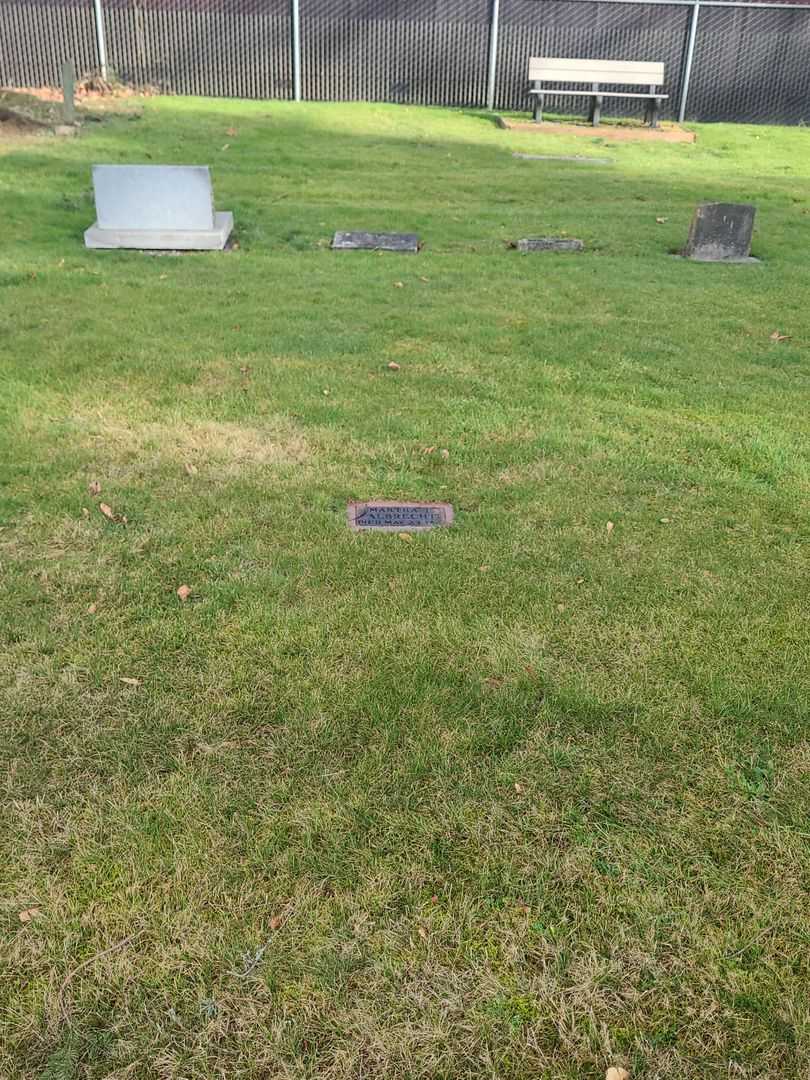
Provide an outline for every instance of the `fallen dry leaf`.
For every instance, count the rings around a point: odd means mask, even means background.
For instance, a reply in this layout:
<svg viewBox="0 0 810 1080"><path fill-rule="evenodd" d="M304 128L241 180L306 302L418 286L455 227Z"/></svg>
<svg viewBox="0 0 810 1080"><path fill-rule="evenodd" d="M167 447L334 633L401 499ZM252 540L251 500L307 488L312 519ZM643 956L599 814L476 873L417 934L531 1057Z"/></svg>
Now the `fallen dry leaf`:
<svg viewBox="0 0 810 1080"><path fill-rule="evenodd" d="M18 914L18 918L21 923L27 923L41 914L41 910L37 906L22 910Z"/></svg>
<svg viewBox="0 0 810 1080"><path fill-rule="evenodd" d="M182 584L177 588L176 593L182 603L191 595L192 590L187 584Z"/></svg>
<svg viewBox="0 0 810 1080"><path fill-rule="evenodd" d="M428 278L424 276L420 276L419 280L425 283L429 283L429 279Z"/></svg>
<svg viewBox="0 0 810 1080"><path fill-rule="evenodd" d="M230 148L229 147L230 144L225 143L221 148L221 151L226 151Z"/></svg>
<svg viewBox="0 0 810 1080"><path fill-rule="evenodd" d="M449 459L450 453L448 449L442 449L440 452L442 459L447 460Z"/></svg>
<svg viewBox="0 0 810 1080"><path fill-rule="evenodd" d="M114 523L127 524L127 517L124 515L117 514L112 510L110 506L105 503L99 503L98 507L101 513L109 520Z"/></svg>
<svg viewBox="0 0 810 1080"><path fill-rule="evenodd" d="M281 916L276 915L271 918L269 924L270 930L274 931L278 930L281 926L283 921Z"/></svg>
<svg viewBox="0 0 810 1080"><path fill-rule="evenodd" d="M236 137L238 133L236 129L232 127L228 127L225 131L226 136L232 138Z"/></svg>
<svg viewBox="0 0 810 1080"><path fill-rule="evenodd" d="M517 781L514 785L514 789L517 794L523 794L525 791L525 786Z"/></svg>
<svg viewBox="0 0 810 1080"><path fill-rule="evenodd" d="M431 446L429 447L423 448L422 452L424 453L422 454L431 454L435 452L436 448L435 446Z"/></svg>
<svg viewBox="0 0 810 1080"><path fill-rule="evenodd" d="M667 217L656 217L656 223L661 224L665 223L669 220L668 219Z"/></svg>
<svg viewBox="0 0 810 1080"><path fill-rule="evenodd" d="M629 1080L630 1075L628 1071L621 1067L610 1067L606 1072L605 1080Z"/></svg>
<svg viewBox="0 0 810 1080"><path fill-rule="evenodd" d="M98 606L95 602L89 605L87 609L87 614L96 614Z"/></svg>
<svg viewBox="0 0 810 1080"><path fill-rule="evenodd" d="M399 539L409 542L411 542L413 538L411 534L406 532L401 532L397 534Z"/></svg>
<svg viewBox="0 0 810 1080"><path fill-rule="evenodd" d="M670 522L671 518L670 520L668 517L663 517L659 519L660 523L665 524L671 523Z"/></svg>
<svg viewBox="0 0 810 1080"><path fill-rule="evenodd" d="M428 932L426 928L420 925L417 931L419 935L423 940L427 940L428 936Z"/></svg>
<svg viewBox="0 0 810 1080"><path fill-rule="evenodd" d="M197 474L198 470L196 466L189 462L186 462L184 466L186 472L189 476L193 476Z"/></svg>
<svg viewBox="0 0 810 1080"><path fill-rule="evenodd" d="M131 677L120 677L120 681L125 684L132 686L137 687L141 685L141 680L137 678Z"/></svg>
<svg viewBox="0 0 810 1080"><path fill-rule="evenodd" d="M790 340L789 335L782 334L779 330L774 330L770 335L770 340L776 342L780 342Z"/></svg>
<svg viewBox="0 0 810 1080"><path fill-rule="evenodd" d="M606 529L609 535L611 534L614 529L614 524L611 520L606 523Z"/></svg>
<svg viewBox="0 0 810 1080"><path fill-rule="evenodd" d="M479 567L479 572L485 573L488 572L490 568L489 565L484 564Z"/></svg>
<svg viewBox="0 0 810 1080"><path fill-rule="evenodd" d="M397 281L393 283L393 287L400 288L404 288L404 283L401 281Z"/></svg>
<svg viewBox="0 0 810 1080"><path fill-rule="evenodd" d="M94 480L89 483L88 487L88 491L91 496L96 496L100 494L101 490L101 484L96 480Z"/></svg>
<svg viewBox="0 0 810 1080"><path fill-rule="evenodd" d="M392 361L387 364L389 370L394 371L400 371L400 364L394 361Z"/></svg>
<svg viewBox="0 0 810 1080"><path fill-rule="evenodd" d="M82 509L82 513L84 518L89 518L90 514L88 508L84 507Z"/></svg>

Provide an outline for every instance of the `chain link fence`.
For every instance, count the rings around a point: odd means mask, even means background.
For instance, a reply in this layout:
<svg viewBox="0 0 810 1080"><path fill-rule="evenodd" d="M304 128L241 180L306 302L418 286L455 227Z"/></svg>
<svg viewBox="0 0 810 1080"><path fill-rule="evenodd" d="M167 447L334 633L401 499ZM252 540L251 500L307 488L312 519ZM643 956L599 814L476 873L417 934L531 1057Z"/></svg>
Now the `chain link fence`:
<svg viewBox="0 0 810 1080"><path fill-rule="evenodd" d="M722 0L0 0L0 86L57 86L62 60L70 59L86 74L106 64L124 82L178 94L317 100L364 100L528 111L526 72L530 55L664 61L669 116L708 121L742 121L798 124L810 121L810 4L727 3ZM587 101L548 96L547 109L585 113ZM638 112L632 102L612 100L611 115Z"/></svg>

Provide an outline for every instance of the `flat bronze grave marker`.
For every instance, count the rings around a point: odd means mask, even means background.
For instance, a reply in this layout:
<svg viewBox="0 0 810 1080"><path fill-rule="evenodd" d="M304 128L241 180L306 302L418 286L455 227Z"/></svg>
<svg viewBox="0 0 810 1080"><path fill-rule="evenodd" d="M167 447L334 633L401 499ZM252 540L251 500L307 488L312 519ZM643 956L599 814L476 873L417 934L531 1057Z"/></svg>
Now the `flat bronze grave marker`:
<svg viewBox="0 0 810 1080"><path fill-rule="evenodd" d="M348 525L354 530L359 531L371 530L392 532L407 531L423 531L452 524L454 516L452 507L449 503L405 502L378 500L366 502L350 502L347 508Z"/></svg>
<svg viewBox="0 0 810 1080"><path fill-rule="evenodd" d="M333 250L363 250L417 253L419 249L419 237L415 234L380 233L360 232L343 232L339 231L334 234L331 246Z"/></svg>

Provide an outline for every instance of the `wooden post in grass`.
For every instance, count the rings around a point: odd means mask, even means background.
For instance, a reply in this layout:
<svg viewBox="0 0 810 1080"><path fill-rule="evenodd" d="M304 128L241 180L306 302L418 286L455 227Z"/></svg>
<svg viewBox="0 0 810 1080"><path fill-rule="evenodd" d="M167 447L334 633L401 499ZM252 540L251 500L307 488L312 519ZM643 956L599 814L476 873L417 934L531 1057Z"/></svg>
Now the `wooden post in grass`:
<svg viewBox="0 0 810 1080"><path fill-rule="evenodd" d="M61 75L63 98L63 122L68 125L75 123L76 116L74 96L75 92L75 68L72 60L67 60L62 63Z"/></svg>

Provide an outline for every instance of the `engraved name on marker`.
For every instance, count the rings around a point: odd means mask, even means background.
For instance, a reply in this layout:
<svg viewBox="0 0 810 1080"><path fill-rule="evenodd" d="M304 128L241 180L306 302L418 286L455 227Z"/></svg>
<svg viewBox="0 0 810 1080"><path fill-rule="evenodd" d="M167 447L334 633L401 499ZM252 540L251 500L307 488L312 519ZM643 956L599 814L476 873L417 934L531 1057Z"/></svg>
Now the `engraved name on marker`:
<svg viewBox="0 0 810 1080"><path fill-rule="evenodd" d="M449 525L453 522L453 507L446 503L429 503L382 501L349 503L347 510L348 522L351 528L357 530L400 531L400 530L423 531Z"/></svg>

